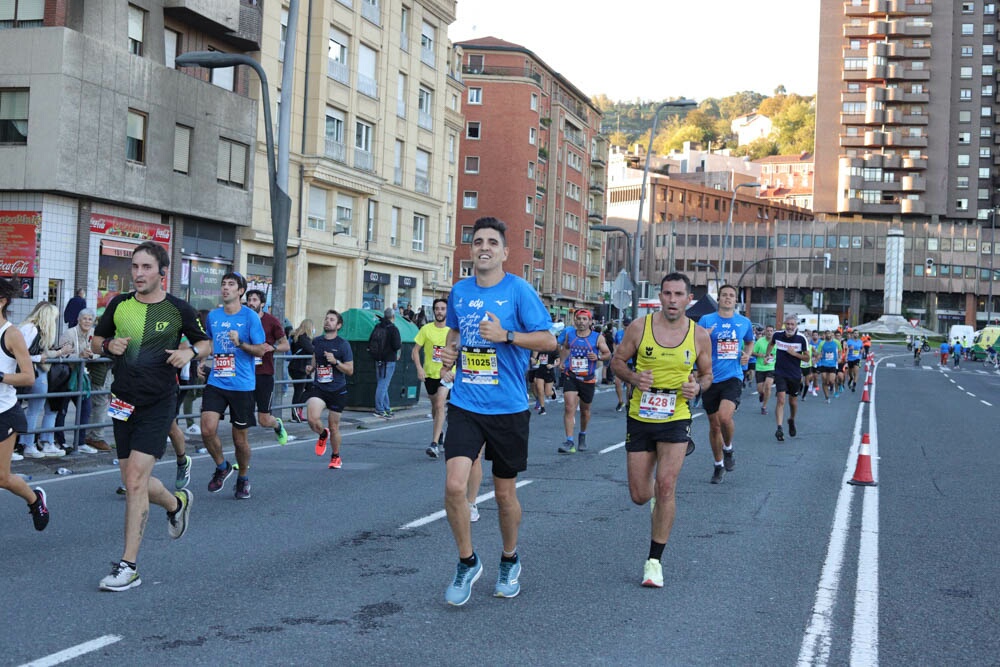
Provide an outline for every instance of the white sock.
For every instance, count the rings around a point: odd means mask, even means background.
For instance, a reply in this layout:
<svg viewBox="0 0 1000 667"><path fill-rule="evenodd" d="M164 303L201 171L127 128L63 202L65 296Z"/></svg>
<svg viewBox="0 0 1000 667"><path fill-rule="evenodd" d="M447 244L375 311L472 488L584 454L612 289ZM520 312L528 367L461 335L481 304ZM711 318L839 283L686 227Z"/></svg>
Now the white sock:
<svg viewBox="0 0 1000 667"><path fill-rule="evenodd" d="M733 446L731 442L730 444L726 445L724 445L723 450L726 452L730 452L733 450Z"/></svg>

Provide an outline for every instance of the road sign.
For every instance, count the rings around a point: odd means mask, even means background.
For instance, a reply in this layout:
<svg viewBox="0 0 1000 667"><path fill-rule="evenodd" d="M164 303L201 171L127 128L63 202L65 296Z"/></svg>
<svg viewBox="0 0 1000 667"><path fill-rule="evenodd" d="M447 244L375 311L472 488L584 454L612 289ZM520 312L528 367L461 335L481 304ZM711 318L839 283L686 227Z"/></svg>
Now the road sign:
<svg viewBox="0 0 1000 667"><path fill-rule="evenodd" d="M631 306L632 299L631 294L632 294L631 290L613 290L611 293L611 302L618 310L623 310Z"/></svg>
<svg viewBox="0 0 1000 667"><path fill-rule="evenodd" d="M625 270L621 270L612 285L612 290L631 292L634 288L634 285L631 279Z"/></svg>

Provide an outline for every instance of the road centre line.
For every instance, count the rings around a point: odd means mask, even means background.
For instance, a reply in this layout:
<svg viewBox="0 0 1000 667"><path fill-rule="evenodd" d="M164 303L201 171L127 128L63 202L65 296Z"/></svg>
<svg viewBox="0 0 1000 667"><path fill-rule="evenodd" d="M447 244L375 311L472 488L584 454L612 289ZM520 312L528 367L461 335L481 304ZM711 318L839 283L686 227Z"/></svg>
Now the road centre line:
<svg viewBox="0 0 1000 667"><path fill-rule="evenodd" d="M970 392L965 392L971 397L976 397L976 395Z"/></svg>
<svg viewBox="0 0 1000 667"><path fill-rule="evenodd" d="M400 527L403 530L420 527L446 517L446 513L443 509L415 520ZM481 495L476 498L476 504L493 498L496 494L492 491ZM520 481L515 484L515 488L519 488L535 481L526 479Z"/></svg>
<svg viewBox="0 0 1000 667"><path fill-rule="evenodd" d="M24 664L20 667L48 667L60 664L120 641L123 637L116 635L105 635L77 645Z"/></svg>
<svg viewBox="0 0 1000 667"><path fill-rule="evenodd" d="M992 407L992 405L991 403L981 399L980 398L980 402L987 406Z"/></svg>
<svg viewBox="0 0 1000 667"><path fill-rule="evenodd" d="M854 613L851 646L851 665L878 666L879 574L878 550L879 538L879 491L877 487L864 487L861 528L859 540ZM878 434L875 402L871 401L869 409L869 435L872 478L877 480L879 464L878 449Z"/></svg>

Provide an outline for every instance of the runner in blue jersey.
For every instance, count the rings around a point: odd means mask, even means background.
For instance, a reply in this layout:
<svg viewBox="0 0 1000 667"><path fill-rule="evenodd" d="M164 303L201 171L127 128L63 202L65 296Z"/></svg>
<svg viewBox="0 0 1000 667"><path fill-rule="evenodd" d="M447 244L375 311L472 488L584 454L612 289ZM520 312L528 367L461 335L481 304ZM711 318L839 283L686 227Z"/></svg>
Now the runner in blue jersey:
<svg viewBox="0 0 1000 667"><path fill-rule="evenodd" d="M713 384L702 394L702 402L710 421L710 443L714 457L712 484L722 483L725 473L735 468L733 441L735 426L733 415L740 402L744 374L743 367L748 361L755 342L752 323L748 318L735 312L737 289L730 285L724 285L719 289L718 312L701 316L698 325L708 330L711 341Z"/></svg>
<svg viewBox="0 0 1000 667"><path fill-rule="evenodd" d="M815 347L814 358L817 371L822 377L823 393L827 403L830 403L830 394L834 392L837 372L837 364L840 354L840 344L834 339L832 330L827 330L824 335L824 339Z"/></svg>
<svg viewBox="0 0 1000 667"><path fill-rule="evenodd" d="M564 426L567 440L558 448L558 453L573 453L587 450L586 431L590 421L590 408L596 388L596 372L598 362L610 358L611 354L603 337L591 329L592 315L589 310L581 309L574 314L574 328L565 330L561 343L560 357L562 361L564 378ZM576 412L578 404L580 411L580 430L577 444L573 439Z"/></svg>
<svg viewBox="0 0 1000 667"><path fill-rule="evenodd" d="M208 485L209 493L219 493L236 468L225 459L218 433L218 425L227 408L229 409L236 458L239 470L235 493L237 499L250 499L250 486L248 475L251 453L246 432L252 422L253 394L256 385L255 359L274 349L265 342L265 334L260 318L255 311L241 304L240 300L247 288L246 279L238 273L230 272L223 276L221 290L223 305L208 313L206 331L213 343L213 355L206 385L202 398L201 427L203 441L216 466L213 476Z"/></svg>
<svg viewBox="0 0 1000 667"><path fill-rule="evenodd" d="M856 390L859 366L863 351L863 344L860 338L860 334L855 331L850 334L846 343L849 384L852 392Z"/></svg>
<svg viewBox="0 0 1000 667"><path fill-rule="evenodd" d="M474 276L456 283L449 296L446 324L449 328L446 347L441 352L442 382L453 382L448 411L448 428L445 441L446 475L446 511L459 556L455 577L446 590L445 599L451 605L462 606L469 600L474 582L483 574L483 564L473 549L469 506L465 495L472 466L485 445L485 458L491 462L503 550L494 592L495 597L513 597L519 594L521 565L516 552L521 510L516 493L516 474L526 469L530 413L523 383L531 351L550 351L556 347L555 337L550 333L551 319L537 293L526 280L504 271L503 264L509 253L504 222L488 216L474 223L471 248Z"/></svg>

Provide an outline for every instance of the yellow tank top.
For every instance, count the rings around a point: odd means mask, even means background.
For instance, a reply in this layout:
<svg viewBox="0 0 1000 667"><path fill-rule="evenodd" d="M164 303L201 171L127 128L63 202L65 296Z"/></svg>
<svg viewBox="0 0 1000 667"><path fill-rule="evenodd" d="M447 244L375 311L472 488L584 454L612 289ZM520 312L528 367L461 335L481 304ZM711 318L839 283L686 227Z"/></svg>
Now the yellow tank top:
<svg viewBox="0 0 1000 667"><path fill-rule="evenodd" d="M693 320L689 320L688 332L678 346L670 348L659 345L654 338L652 328L652 314L645 317L643 334L636 355L635 370L640 373L647 369L653 372L653 391L664 394L663 389L675 393L674 413L665 419L640 416L640 406L643 400L643 393L634 388L629 405L629 416L636 420L651 423L660 423L679 420L690 419L691 414L687 401L680 392L681 386L693 371L697 355L695 343L695 324Z"/></svg>

